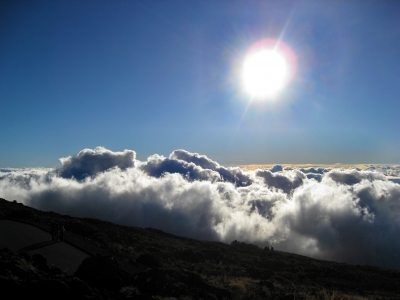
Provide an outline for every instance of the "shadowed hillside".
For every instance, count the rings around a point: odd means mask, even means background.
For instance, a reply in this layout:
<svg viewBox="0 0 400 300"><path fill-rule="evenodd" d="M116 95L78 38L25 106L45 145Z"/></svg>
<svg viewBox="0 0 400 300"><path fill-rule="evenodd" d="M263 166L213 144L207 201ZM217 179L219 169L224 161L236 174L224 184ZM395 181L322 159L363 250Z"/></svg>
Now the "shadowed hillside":
<svg viewBox="0 0 400 300"><path fill-rule="evenodd" d="M5 219L11 219L29 223L49 231L52 223L62 223L66 229L65 240L91 255L83 262L72 277L55 268L47 266L45 258L14 253L6 250L0 251L0 281L7 291L18 297L37 295L43 299L134 299L398 299L400 295L400 272L395 270L386 270L374 267L350 265L313 259L307 257L278 251L267 248L262 249L255 245L236 241L229 244L196 240L172 235L156 229L122 226L96 219L76 218L51 212L43 212L12 201L0 199L0 216Z"/></svg>

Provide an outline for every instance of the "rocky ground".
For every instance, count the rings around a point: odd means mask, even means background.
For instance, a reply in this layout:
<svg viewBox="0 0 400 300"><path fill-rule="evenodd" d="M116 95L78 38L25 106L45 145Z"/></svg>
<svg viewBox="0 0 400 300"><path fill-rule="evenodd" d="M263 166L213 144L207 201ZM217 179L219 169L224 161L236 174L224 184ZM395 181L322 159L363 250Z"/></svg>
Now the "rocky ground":
<svg viewBox="0 0 400 300"><path fill-rule="evenodd" d="M255 245L234 241L230 244L197 240L176 236L151 228L126 227L94 219L76 218L51 212L43 212L12 201L0 199L0 216L33 224L48 231L52 222L63 223L66 229L66 240L91 255L83 262L72 277L53 267L49 268L45 258L37 254L32 256L26 254L18 255L5 248L0 251L0 284L4 295L11 295L15 299L22 299L30 297L41 299L400 299L400 270L386 270L369 266L357 266L318 260L298 255L267 249L262 249Z"/></svg>

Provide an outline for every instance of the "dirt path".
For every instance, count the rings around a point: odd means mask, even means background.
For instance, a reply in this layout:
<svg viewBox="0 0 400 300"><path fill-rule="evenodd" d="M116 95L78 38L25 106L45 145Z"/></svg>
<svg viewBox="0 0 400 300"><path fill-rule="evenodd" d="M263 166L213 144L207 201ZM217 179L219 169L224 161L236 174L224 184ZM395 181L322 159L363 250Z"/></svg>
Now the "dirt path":
<svg viewBox="0 0 400 300"><path fill-rule="evenodd" d="M45 231L34 226L10 220L0 220L0 248L4 248L6 247L15 252L20 253L24 252L31 255L37 253L43 255L47 260L49 266L54 266L64 271L68 274L72 275L81 263L88 255L80 250L62 241L52 241L51 235Z"/></svg>

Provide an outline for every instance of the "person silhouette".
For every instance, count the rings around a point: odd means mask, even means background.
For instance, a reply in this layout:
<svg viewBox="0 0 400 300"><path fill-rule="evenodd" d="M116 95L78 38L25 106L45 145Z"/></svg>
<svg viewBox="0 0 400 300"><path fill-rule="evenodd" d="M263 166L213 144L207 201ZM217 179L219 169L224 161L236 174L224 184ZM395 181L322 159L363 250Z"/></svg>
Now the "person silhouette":
<svg viewBox="0 0 400 300"><path fill-rule="evenodd" d="M54 227L55 236L54 238L57 242L58 240L60 229L59 230L60 224L56 223L56 225Z"/></svg>
<svg viewBox="0 0 400 300"><path fill-rule="evenodd" d="M51 226L51 228L52 240L56 240L57 238L57 224L53 222Z"/></svg>
<svg viewBox="0 0 400 300"><path fill-rule="evenodd" d="M59 240L61 240L61 242L64 238L64 233L65 229L63 225L64 224L59 224Z"/></svg>
<svg viewBox="0 0 400 300"><path fill-rule="evenodd" d="M53 223L51 226L51 237L53 241L58 239L58 227L57 223Z"/></svg>

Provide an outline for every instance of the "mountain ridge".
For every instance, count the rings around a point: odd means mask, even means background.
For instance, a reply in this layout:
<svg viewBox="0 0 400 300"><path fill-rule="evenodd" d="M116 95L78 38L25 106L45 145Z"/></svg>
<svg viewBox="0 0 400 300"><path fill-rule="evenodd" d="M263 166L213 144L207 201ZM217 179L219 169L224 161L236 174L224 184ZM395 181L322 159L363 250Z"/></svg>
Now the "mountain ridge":
<svg viewBox="0 0 400 300"><path fill-rule="evenodd" d="M102 257L112 257L119 269L118 278L123 278L110 293L106 287L100 287L88 277L82 279L88 286L99 289L99 295L104 299L166 299L170 298L181 299L362 299L398 299L400 294L400 270L387 270L377 267L352 265L315 259L300 255L262 248L256 245L235 241L230 244L213 241L202 241L190 238L177 236L158 229L118 225L110 222L91 218L78 218L53 212L46 212L29 207L15 201L0 200L0 211L3 217L32 224L48 231L52 223L62 223L66 229L65 240L88 253L93 260Z"/></svg>

